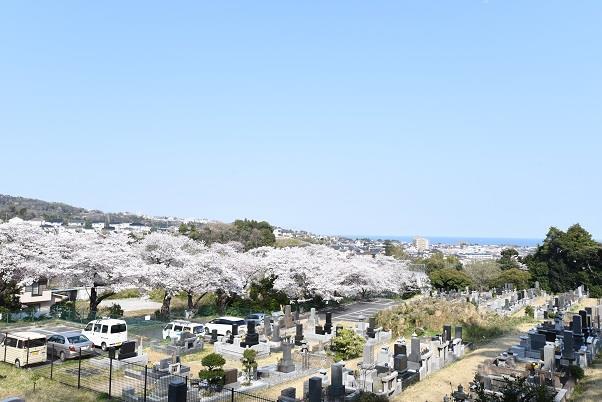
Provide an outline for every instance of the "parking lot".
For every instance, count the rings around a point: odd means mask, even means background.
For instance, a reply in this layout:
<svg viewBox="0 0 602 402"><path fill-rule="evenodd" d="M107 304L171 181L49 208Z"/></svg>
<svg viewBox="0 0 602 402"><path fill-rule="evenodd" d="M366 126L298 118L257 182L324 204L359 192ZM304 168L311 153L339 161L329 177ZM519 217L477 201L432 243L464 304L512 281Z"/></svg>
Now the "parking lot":
<svg viewBox="0 0 602 402"><path fill-rule="evenodd" d="M345 305L332 309L326 309L320 312L321 319L324 319L324 313L330 310L333 314L332 317L333 321L341 321L358 322L363 315L366 320L380 311L388 309L398 304L398 302L390 299L377 298L369 301L361 301Z"/></svg>
<svg viewBox="0 0 602 402"><path fill-rule="evenodd" d="M13 333L23 331L30 331L42 334L47 336L59 332L63 332L77 330L81 330L83 327L75 323L63 323L59 324L41 325L39 326L30 324L17 327L11 327L7 331ZM7 329L0 329L0 333L4 333Z"/></svg>

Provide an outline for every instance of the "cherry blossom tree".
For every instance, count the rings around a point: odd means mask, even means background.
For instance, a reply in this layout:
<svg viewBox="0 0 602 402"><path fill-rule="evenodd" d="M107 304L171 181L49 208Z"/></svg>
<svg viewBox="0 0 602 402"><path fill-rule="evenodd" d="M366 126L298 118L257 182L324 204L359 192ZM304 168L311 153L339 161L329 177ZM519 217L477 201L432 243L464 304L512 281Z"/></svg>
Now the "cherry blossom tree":
<svg viewBox="0 0 602 402"><path fill-rule="evenodd" d="M194 249L200 244L185 236L172 234L165 232L153 232L143 238L138 248L139 255L145 264L144 274L143 278L146 285L152 289L163 289L164 293L162 305L160 312L161 316L168 317L170 313L170 306L172 297L178 292L183 289L182 283L185 278L185 273L190 272L190 255L189 251Z"/></svg>
<svg viewBox="0 0 602 402"><path fill-rule="evenodd" d="M89 319L95 318L101 302L121 289L134 286L140 278L142 264L132 247L133 239L122 233L88 231L80 233L62 231L57 238L62 249L67 250L68 260L54 273L66 285L82 286L89 289ZM103 289L102 293L98 292L101 287Z"/></svg>

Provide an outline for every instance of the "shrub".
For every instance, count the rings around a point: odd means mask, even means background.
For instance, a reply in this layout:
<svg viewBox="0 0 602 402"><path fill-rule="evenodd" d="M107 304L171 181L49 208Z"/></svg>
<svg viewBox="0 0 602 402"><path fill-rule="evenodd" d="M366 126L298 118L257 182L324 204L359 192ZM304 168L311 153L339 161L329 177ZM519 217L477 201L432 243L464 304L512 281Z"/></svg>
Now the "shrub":
<svg viewBox="0 0 602 402"><path fill-rule="evenodd" d="M571 365L570 367L569 365L569 373L571 376L572 377L578 380L580 380L584 378L584 370L580 367L575 365Z"/></svg>
<svg viewBox="0 0 602 402"><path fill-rule="evenodd" d="M201 361L202 365L207 368L199 371L199 378L207 381L210 387L219 387L223 385L225 371L222 368L225 363L225 359L219 354L215 353L212 353L205 356Z"/></svg>
<svg viewBox="0 0 602 402"><path fill-rule="evenodd" d="M362 354L365 341L363 337L360 336L350 329L342 329L337 336L332 339L330 348L331 352L334 352L334 356L337 361L350 359L358 357Z"/></svg>
<svg viewBox="0 0 602 402"><path fill-rule="evenodd" d="M257 366L258 365L256 360L257 352L253 349L247 348L243 353L242 364L246 379L245 385L249 385L253 376L253 373Z"/></svg>
<svg viewBox="0 0 602 402"><path fill-rule="evenodd" d="M69 301L63 301L50 306L50 312L53 317L67 320L76 318L76 309L75 302Z"/></svg>
<svg viewBox="0 0 602 402"><path fill-rule="evenodd" d="M525 316L529 317L530 318L534 318L534 310L532 306L529 305L525 307Z"/></svg>
<svg viewBox="0 0 602 402"><path fill-rule="evenodd" d="M119 318L123 317L124 312L120 305L115 303L111 305L108 309L109 317L112 318Z"/></svg>
<svg viewBox="0 0 602 402"><path fill-rule="evenodd" d="M356 402L385 402L390 401L388 397L384 395L377 395L371 392L361 392L359 397Z"/></svg>

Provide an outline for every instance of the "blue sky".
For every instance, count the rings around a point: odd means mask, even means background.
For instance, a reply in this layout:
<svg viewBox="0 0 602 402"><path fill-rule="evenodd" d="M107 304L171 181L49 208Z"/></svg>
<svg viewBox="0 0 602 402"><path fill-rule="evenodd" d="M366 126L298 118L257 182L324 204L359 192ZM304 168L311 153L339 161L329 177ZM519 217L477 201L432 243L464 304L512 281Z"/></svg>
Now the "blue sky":
<svg viewBox="0 0 602 402"><path fill-rule="evenodd" d="M0 193L34 197L104 210L201 217L230 221L238 217L265 219L277 225L326 233L359 234L542 237L551 224L562 228L579 221L598 238L602 238L601 200L602 98L602 3L595 1L488 1L200 2L2 2L0 12Z"/></svg>

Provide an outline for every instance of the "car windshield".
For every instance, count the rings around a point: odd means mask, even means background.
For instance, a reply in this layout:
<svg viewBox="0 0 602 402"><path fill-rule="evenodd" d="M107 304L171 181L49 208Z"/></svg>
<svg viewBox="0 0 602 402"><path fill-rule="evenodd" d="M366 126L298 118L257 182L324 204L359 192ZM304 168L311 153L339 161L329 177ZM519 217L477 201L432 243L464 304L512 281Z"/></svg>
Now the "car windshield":
<svg viewBox="0 0 602 402"><path fill-rule="evenodd" d="M111 333L119 333L126 332L126 324L113 324L111 328Z"/></svg>
<svg viewBox="0 0 602 402"><path fill-rule="evenodd" d="M25 348L29 347L30 348L40 347L45 345L46 343L46 339L44 338L38 338L34 339L30 339L26 341L25 342Z"/></svg>
<svg viewBox="0 0 602 402"><path fill-rule="evenodd" d="M242 326L246 324L244 320L239 320L235 321L232 321L232 324L236 324L237 325Z"/></svg>
<svg viewBox="0 0 602 402"><path fill-rule="evenodd" d="M255 314L252 314L246 317L249 319L259 319L259 316Z"/></svg>
<svg viewBox="0 0 602 402"><path fill-rule="evenodd" d="M68 336L68 341L73 344L88 342L89 340L86 336L82 335L77 335L69 337Z"/></svg>

